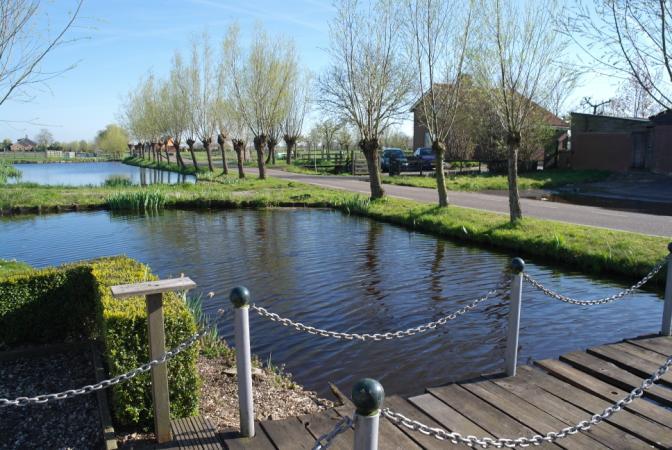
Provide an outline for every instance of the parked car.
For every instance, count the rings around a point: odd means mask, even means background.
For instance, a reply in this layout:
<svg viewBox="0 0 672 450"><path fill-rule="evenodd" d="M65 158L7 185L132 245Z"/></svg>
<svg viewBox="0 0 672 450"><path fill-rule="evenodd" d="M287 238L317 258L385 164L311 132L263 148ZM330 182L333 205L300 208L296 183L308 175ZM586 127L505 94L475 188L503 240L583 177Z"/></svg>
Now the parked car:
<svg viewBox="0 0 672 450"><path fill-rule="evenodd" d="M421 147L416 149L413 155L417 163L418 169L425 170L433 170L435 165L435 155L431 147Z"/></svg>
<svg viewBox="0 0 672 450"><path fill-rule="evenodd" d="M398 165L398 170L401 171L408 170L408 160L402 150L398 148L388 148L384 149L380 157L381 165L381 170L384 172L390 172L391 163L396 162Z"/></svg>

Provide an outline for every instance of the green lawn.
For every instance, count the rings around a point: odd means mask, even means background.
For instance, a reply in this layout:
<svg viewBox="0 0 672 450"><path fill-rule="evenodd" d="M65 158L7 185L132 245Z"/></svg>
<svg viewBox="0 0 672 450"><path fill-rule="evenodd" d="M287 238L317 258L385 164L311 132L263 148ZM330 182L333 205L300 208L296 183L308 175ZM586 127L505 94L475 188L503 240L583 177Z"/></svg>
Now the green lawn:
<svg viewBox="0 0 672 450"><path fill-rule="evenodd" d="M506 215L452 206L444 209L407 200L389 198L378 201L370 201L364 196L277 179L260 180L253 176L239 181L235 176L215 176L213 181L203 180L196 184L122 187L52 187L20 184L0 186L0 213L5 214L48 212L94 208L107 208L109 198L118 193L148 190L163 193L166 208L218 208L299 206L304 207L331 207L349 214L356 214L453 239L506 250L515 254L563 263L583 272L620 275L624 280L633 280L643 275L658 261L667 254L667 239L639 234L529 218L512 225ZM662 284L662 276L657 281Z"/></svg>
<svg viewBox="0 0 672 450"><path fill-rule="evenodd" d="M525 173L520 175L518 181L520 189L539 189L550 188L579 183L600 181L609 177L611 173L606 171L588 170L547 170L533 173ZM473 174L471 175L451 175L446 178L448 190L461 191L504 190L508 189L507 175ZM383 177L383 183L429 188L436 188L436 178L429 176L413 176L403 175L391 177Z"/></svg>

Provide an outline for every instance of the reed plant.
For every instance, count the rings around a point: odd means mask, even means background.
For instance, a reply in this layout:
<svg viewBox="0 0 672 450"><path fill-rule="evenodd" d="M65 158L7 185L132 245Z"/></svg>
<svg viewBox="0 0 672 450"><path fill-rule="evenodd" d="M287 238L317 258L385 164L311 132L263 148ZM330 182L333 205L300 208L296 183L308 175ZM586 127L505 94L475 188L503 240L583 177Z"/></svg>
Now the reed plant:
<svg viewBox="0 0 672 450"><path fill-rule="evenodd" d="M140 191L133 191L119 192L112 195L107 198L107 206L111 210L154 211L163 209L166 203L166 196L163 192L156 190L142 190Z"/></svg>

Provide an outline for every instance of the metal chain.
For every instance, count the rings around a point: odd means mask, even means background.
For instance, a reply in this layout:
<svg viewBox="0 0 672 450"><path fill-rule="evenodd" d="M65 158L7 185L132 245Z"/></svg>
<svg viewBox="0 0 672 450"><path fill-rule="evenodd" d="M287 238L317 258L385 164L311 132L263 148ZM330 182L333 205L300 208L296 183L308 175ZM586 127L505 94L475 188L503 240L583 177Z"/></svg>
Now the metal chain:
<svg viewBox="0 0 672 450"><path fill-rule="evenodd" d="M572 426L566 427L557 432L549 432L543 435L538 434L531 437L520 437L516 439L484 437L480 438L470 435L464 436L457 432L449 432L445 429L431 427L409 418L388 408L382 409L382 414L389 419L410 429L435 438L439 440L448 440L456 444L460 443L472 446L505 448L525 447L532 445L539 445L543 443L550 443L555 441L580 432L589 430L593 425L597 425L625 407L636 399L642 397L645 391L657 382L672 366L672 356L669 356L663 364L648 378L643 381L640 386L634 389L627 395L599 413Z"/></svg>
<svg viewBox="0 0 672 450"><path fill-rule="evenodd" d="M125 373L92 385L87 385L81 388L68 390L59 393L38 395L34 397L18 397L12 400L4 398L0 398L0 408L12 406L24 406L32 404L41 404L56 400L61 400L80 395L86 394L107 388L129 380L140 374L148 371L154 366L164 363L191 346L202 336L209 330L205 329L196 333L171 350L163 354L160 358L152 360L144 364Z"/></svg>
<svg viewBox="0 0 672 450"><path fill-rule="evenodd" d="M623 298L632 294L653 278L662 268L667 262L667 257L654 266L652 270L641 280L629 288L611 296L592 300L584 300L576 299L563 295L548 288L526 273L523 273L523 278L534 287L542 292L546 295L553 298L567 303L579 305L593 305L606 304Z"/></svg>
<svg viewBox="0 0 672 450"><path fill-rule="evenodd" d="M345 416L336 424L332 430L325 434L320 436L317 440L312 450L323 450L329 448L333 440L340 434L345 432L353 427L353 420L350 416Z"/></svg>
<svg viewBox="0 0 672 450"><path fill-rule="evenodd" d="M278 314L270 312L265 308L252 304L251 308L257 312L260 316L265 317L286 327L292 327L298 331L303 331L310 334L339 339L352 340L356 339L362 341L371 340L375 341L396 339L414 335L420 333L435 329L439 326L445 325L448 321L453 320L476 308L479 304L493 297L507 292L511 282L511 277L506 275L496 288L490 291L482 297L476 299L454 312L435 321L408 329L391 332L369 334L347 333L320 329L286 318L282 318Z"/></svg>

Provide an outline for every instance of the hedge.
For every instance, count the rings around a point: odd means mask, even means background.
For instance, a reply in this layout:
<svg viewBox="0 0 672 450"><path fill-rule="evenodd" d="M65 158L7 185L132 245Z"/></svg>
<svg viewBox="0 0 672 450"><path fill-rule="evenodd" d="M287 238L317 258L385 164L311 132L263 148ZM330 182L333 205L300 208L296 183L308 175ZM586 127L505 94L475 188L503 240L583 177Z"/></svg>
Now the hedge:
<svg viewBox="0 0 672 450"><path fill-rule="evenodd" d="M39 270L31 269L21 273L0 277L0 347L93 339L102 343L110 377L125 372L148 361L147 326L144 296L120 300L111 298L110 286L156 279L147 266L127 257L113 257ZM110 393L113 415L118 425L150 427L153 421L149 372L111 388ZM171 416L188 417L197 411L200 382L196 368L198 350L195 346L177 355L168 364L171 408ZM196 331L196 323L183 299L176 294L164 295L164 314L167 348L173 348Z"/></svg>

